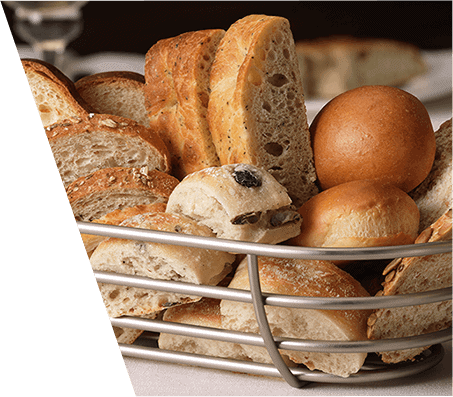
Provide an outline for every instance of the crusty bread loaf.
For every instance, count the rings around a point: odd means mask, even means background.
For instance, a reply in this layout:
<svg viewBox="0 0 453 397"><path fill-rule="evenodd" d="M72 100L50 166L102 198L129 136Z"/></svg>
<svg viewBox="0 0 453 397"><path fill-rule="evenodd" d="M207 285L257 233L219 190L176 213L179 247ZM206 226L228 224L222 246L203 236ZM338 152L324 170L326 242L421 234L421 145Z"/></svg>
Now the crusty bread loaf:
<svg viewBox="0 0 453 397"><path fill-rule="evenodd" d="M259 257L258 262L261 288L264 293L303 296L328 297L363 297L368 295L365 289L348 274L330 262L322 261L282 259ZM366 340L366 323L370 310L320 310L287 308L267 305L265 308L269 325L274 336L316 340ZM360 370L367 355L366 353L325 353L282 350L293 362L303 364L312 370L316 369L343 377L347 377ZM221 303L222 326L226 329L255 333L259 332L252 305L223 299ZM230 288L250 290L246 258L239 266L229 286ZM243 344L243 350L255 361L263 361L268 354L264 348Z"/></svg>
<svg viewBox="0 0 453 397"><path fill-rule="evenodd" d="M171 166L169 151L162 140L156 133L132 120L112 115L90 114L89 119L76 121L69 120L59 124L55 124L46 128L46 133L63 182L66 187L78 178L104 168L121 167L140 168L146 165L149 170L156 169L163 172L170 172Z"/></svg>
<svg viewBox="0 0 453 397"><path fill-rule="evenodd" d="M236 359L240 360L251 361L240 344L213 340L202 338L198 338L166 333L161 333L158 342L160 349L185 352L210 356ZM163 315L163 320L165 321L199 326L213 328L222 329L222 324L220 310L220 299L202 298L200 301L170 308L165 311Z"/></svg>
<svg viewBox="0 0 453 397"><path fill-rule="evenodd" d="M416 76L423 75L429 69L423 59L420 49L411 44L393 40L376 38L370 39L358 38L350 36L334 36L321 38L314 40L296 41L296 50L299 61L305 95L309 97L332 98L348 90L365 85L382 85L399 86L408 82Z"/></svg>
<svg viewBox="0 0 453 397"><path fill-rule="evenodd" d="M213 29L183 33L176 37L160 40L150 48L146 55L145 72L146 83L145 88L146 108L148 113L150 125L158 131L171 151L174 168L173 173L180 180L186 175L200 169L219 165L219 160L214 147L206 118L209 98L209 74L218 44L225 32L220 29Z"/></svg>
<svg viewBox="0 0 453 397"><path fill-rule="evenodd" d="M93 74L83 77L75 82L75 87L82 98L98 113L115 115L131 119L146 127L149 127L149 120L146 112L145 105L144 88L145 80L144 76L138 73L127 71L112 71Z"/></svg>
<svg viewBox="0 0 453 397"><path fill-rule="evenodd" d="M288 20L284 18L261 15L249 15L230 26L220 44L212 66L210 79L211 93L208 108L208 118L210 130L220 159L221 164L248 163L263 168L268 171L286 188L295 205L299 206L318 192L315 183L316 178L308 128L302 85L294 43Z"/></svg>
<svg viewBox="0 0 453 397"><path fill-rule="evenodd" d="M420 211L420 232L427 228L437 220L446 211L452 207L452 119L448 119L435 131L436 143L436 150L435 159L430 173L420 185L409 193L416 203Z"/></svg>
<svg viewBox="0 0 453 397"><path fill-rule="evenodd" d="M44 127L72 118L78 119L87 117L93 110L83 99L78 93L72 81L58 69L49 63L35 59L23 59L22 64Z"/></svg>
<svg viewBox="0 0 453 397"><path fill-rule="evenodd" d="M310 127L316 171L319 183L323 190L345 182L361 179L376 179L384 183L392 183L407 193L420 184L429 174L434 160L436 143L432 123L427 109L419 99L405 91L394 87L384 86L364 86L344 92L331 100L317 113Z"/></svg>
<svg viewBox="0 0 453 397"><path fill-rule="evenodd" d="M125 220L141 214L159 212L165 212L166 207L166 203L162 202L155 202L152 204L136 205L132 207L128 207L123 209L118 209L106 214L98 219L93 219L92 222L95 223L110 225L119 225ZM89 257L90 257L97 246L108 237L97 235L81 234L86 251Z"/></svg>
<svg viewBox="0 0 453 397"><path fill-rule="evenodd" d="M414 306L375 310L368 320L368 338L373 339L383 339L404 337L424 334L451 327L452 323L452 299L446 301ZM421 257L402 258L396 259L387 266L383 273L386 277L382 290L376 295L395 295L429 291L452 286L452 252ZM415 243L422 243L452 240L452 213L451 209L444 214L432 225L423 231L417 239ZM387 363L396 363L412 359L430 346L396 351L389 351L379 353L383 361Z"/></svg>
<svg viewBox="0 0 453 397"><path fill-rule="evenodd" d="M185 177L172 192L168 201L167 212L183 214L210 228L219 238L275 244L286 240L299 234L301 219L293 206L285 188L275 180L271 174L264 170L248 164L232 164L219 167L213 167L201 170Z"/></svg>
<svg viewBox="0 0 453 397"><path fill-rule="evenodd" d="M407 193L392 185L382 185L381 183L369 180L358 180L335 186L320 193L308 201L298 210L303 220L300 234L288 242L289 244L308 247L361 247L384 246L412 244L417 239L419 224L419 212L417 206Z"/></svg>
<svg viewBox="0 0 453 397"><path fill-rule="evenodd" d="M173 280L197 284L215 285L228 274L236 256L225 252L156 243L151 243L113 238L108 238L99 244L93 253L90 259L93 270L103 271L134 275L164 280ZM127 315L141 316L159 312L173 305L197 301L199 297L162 291L162 292L132 287L121 286L99 283L100 289L108 314L112 317ZM163 213L158 212L140 215L127 219L119 225L123 226L200 236L214 237L211 230L182 215Z"/></svg>
<svg viewBox="0 0 453 397"><path fill-rule="evenodd" d="M66 188L67 195L76 219L82 221L91 221L99 218L115 210L142 204L151 204L157 202L166 203L171 193L179 182L176 178L157 170L148 171L146 166L140 169L116 167L98 170L86 176L80 177Z"/></svg>

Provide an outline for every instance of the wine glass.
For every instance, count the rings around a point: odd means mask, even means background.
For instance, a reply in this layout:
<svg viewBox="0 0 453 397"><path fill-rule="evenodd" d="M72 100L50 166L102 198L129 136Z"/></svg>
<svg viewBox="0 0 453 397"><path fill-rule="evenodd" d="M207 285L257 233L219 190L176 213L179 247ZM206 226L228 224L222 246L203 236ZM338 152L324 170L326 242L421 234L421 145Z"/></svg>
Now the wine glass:
<svg viewBox="0 0 453 397"><path fill-rule="evenodd" d="M83 25L81 9L88 1L4 1L5 4L15 10L13 28L15 33L23 40L32 46L33 51L37 54L37 58L41 59L55 66L63 72L65 72L65 59L64 55L68 44L80 35Z"/></svg>

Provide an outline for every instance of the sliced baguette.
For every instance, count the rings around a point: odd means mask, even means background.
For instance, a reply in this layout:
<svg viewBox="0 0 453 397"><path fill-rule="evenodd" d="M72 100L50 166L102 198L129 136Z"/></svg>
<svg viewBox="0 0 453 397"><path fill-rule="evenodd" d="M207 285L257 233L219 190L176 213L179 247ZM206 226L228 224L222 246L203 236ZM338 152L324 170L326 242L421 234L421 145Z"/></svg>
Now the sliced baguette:
<svg viewBox="0 0 453 397"><path fill-rule="evenodd" d="M420 232L426 229L438 219L449 209L452 208L452 119L448 119L435 131L436 143L436 150L435 159L431 170L429 174L423 182L409 194L416 203L420 211Z"/></svg>
<svg viewBox="0 0 453 397"><path fill-rule="evenodd" d="M288 20L284 18L261 15L250 15L232 24L220 43L211 70L210 80L211 92L208 108L208 118L209 126L221 164L247 163L263 168L271 173L287 190L294 203L298 207L318 192L315 182L316 179L301 80L294 42Z"/></svg>
<svg viewBox="0 0 453 397"><path fill-rule="evenodd" d="M159 41L149 49L146 55L145 74L146 83L145 88L146 106L148 113L150 125L160 133L172 154L172 161L174 165L174 175L179 179L190 173L207 167L219 165L219 161L211 137L206 119L209 96L209 73L216 49L225 32L220 29L212 29L185 33L175 37Z"/></svg>
<svg viewBox="0 0 453 397"><path fill-rule="evenodd" d="M369 295L359 282L330 262L324 261L284 259L258 257L258 265L262 292L273 294L324 297L364 297ZM321 310L288 308L268 305L265 308L270 327L274 336L303 339L349 341L366 339L366 321L370 314L370 310ZM325 353L282 350L282 354L287 355L291 361L307 366L311 370L317 369L330 374L346 377L359 371L366 358L367 353ZM221 305L222 324L223 328L237 331L259 333L258 323L255 319L253 306L248 303L242 303L229 300L222 300ZM243 290L250 290L247 266L247 259L243 259L228 287ZM267 349L243 344L243 348L248 356L257 361L270 360Z"/></svg>
<svg viewBox="0 0 453 397"><path fill-rule="evenodd" d="M113 238L108 238L99 244L91 256L90 260L93 270L121 273L163 280L172 280L197 284L215 285L220 282L230 271L236 256L224 252L158 243L151 243ZM201 298L185 294L150 290L139 288L100 283L99 287L109 316L114 317L125 315L141 316L159 312L171 306L196 301ZM127 219L119 225L123 226L208 237L214 237L213 233L207 228L184 216L159 212L140 215Z"/></svg>
<svg viewBox="0 0 453 397"><path fill-rule="evenodd" d="M137 215L158 212L165 212L166 204L162 202L155 202L152 204L136 205L132 207L128 207L123 209L118 209L106 214L98 219L93 219L92 222L95 223L109 225L120 225L124 221ZM92 253L101 242L108 238L104 236L96 235L81 234L86 251L89 257L91 257Z"/></svg>
<svg viewBox="0 0 453 397"><path fill-rule="evenodd" d="M162 140L156 133L132 120L112 115L91 114L87 119L76 121L69 120L65 122L47 127L46 132L51 148L63 182L66 187L80 177L85 176L99 169L117 167L139 168L147 166L149 170L157 169L162 172L170 173L171 168L170 155L166 146Z"/></svg>
<svg viewBox="0 0 453 397"><path fill-rule="evenodd" d="M145 105L144 89L145 81L144 76L138 73L127 71L113 71L99 73L83 77L75 82L75 87L82 98L98 113L115 115L131 119L146 127L149 127L149 120L146 112Z"/></svg>
<svg viewBox="0 0 453 397"><path fill-rule="evenodd" d="M98 170L86 176L80 177L65 189L76 220L85 221L91 221L99 218L115 210L119 210L141 204L166 203L172 191L179 183L177 179L163 172L156 170L148 171L147 166L141 169L116 167Z"/></svg>
<svg viewBox="0 0 453 397"><path fill-rule="evenodd" d="M79 94L72 81L58 69L52 65L43 61L35 59L23 59L22 64L30 86L31 91L37 107L44 127L60 122L66 119L79 119L88 117L89 113L95 110L87 104Z"/></svg>
<svg viewBox="0 0 453 397"><path fill-rule="evenodd" d="M368 339L383 339L405 337L424 334L451 327L452 323L452 299L446 301L414 306L375 310L368 320ZM452 285L452 252L448 253L418 257L402 258L396 259L389 264L384 271L385 281L383 285L383 290L378 292L377 296L397 295L428 291L449 287ZM451 208L433 224L422 232L415 243L422 243L452 240L452 213ZM379 352L379 354L385 363L396 363L411 360L430 346L394 351Z"/></svg>

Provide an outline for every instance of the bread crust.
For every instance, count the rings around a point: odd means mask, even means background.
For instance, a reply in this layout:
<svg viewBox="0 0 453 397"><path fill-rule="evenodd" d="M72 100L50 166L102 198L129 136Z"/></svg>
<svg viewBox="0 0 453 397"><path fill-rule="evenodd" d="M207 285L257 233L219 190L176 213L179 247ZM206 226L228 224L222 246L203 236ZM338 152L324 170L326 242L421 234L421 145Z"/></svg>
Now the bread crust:
<svg viewBox="0 0 453 397"><path fill-rule="evenodd" d="M28 58L21 61L40 115L44 128L69 117L80 118L85 118L94 110L80 95L75 87L73 82L56 67L44 61ZM49 86L53 94L51 97L46 95L43 89L40 85L44 83ZM39 81L35 81L34 77L39 77Z"/></svg>
<svg viewBox="0 0 453 397"><path fill-rule="evenodd" d="M212 140L206 118L209 98L209 74L217 46L225 32L220 29L211 29L184 33L176 37L161 40L151 47L146 55L145 72L146 83L144 89L147 109L150 125L158 131L171 151L174 166L173 173L179 180L188 174L207 167L220 165Z"/></svg>
<svg viewBox="0 0 453 397"><path fill-rule="evenodd" d="M452 304L451 300L430 304L388 309L376 309L369 318L367 334L369 339L384 339L419 335L432 332L451 327L452 321ZM387 266L383 273L385 280L383 284L383 290L378 292L378 296L406 294L434 290L452 286L452 252L442 254L395 259ZM434 223L420 234L415 243L422 243L452 240L452 210L450 209ZM396 351L382 352L378 353L385 363L396 363L411 360L430 346Z"/></svg>
<svg viewBox="0 0 453 397"><path fill-rule="evenodd" d="M261 15L249 15L230 26L220 44L212 67L210 76L211 94L208 109L208 118L210 130L222 165L226 164L245 163L252 164L268 171L286 188L295 205L299 206L317 192L311 147L302 88L292 34L286 18Z"/></svg>

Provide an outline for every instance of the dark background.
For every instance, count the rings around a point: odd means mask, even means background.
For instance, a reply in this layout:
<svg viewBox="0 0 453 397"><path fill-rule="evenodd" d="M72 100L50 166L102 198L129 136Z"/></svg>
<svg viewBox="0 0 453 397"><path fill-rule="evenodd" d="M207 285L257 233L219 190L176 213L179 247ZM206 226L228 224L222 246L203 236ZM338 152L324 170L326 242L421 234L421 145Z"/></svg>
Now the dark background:
<svg viewBox="0 0 453 397"><path fill-rule="evenodd" d="M237 20L252 13L283 16L289 20L295 40L308 39L335 34L347 34L359 37L372 37L391 38L415 44L423 49L443 49L452 47L452 1L430 2L377 2L355 1L351 2L329 1L298 1L244 2L240 1L230 2L204 1L200 2L146 1L93 1L86 4L82 10L84 18L84 32L68 46L81 55L85 55L102 51L125 51L144 54L159 39L172 37L187 31L216 28L226 29ZM12 10L4 5L5 14L12 27ZM14 39L18 45L24 43L13 34Z"/></svg>

